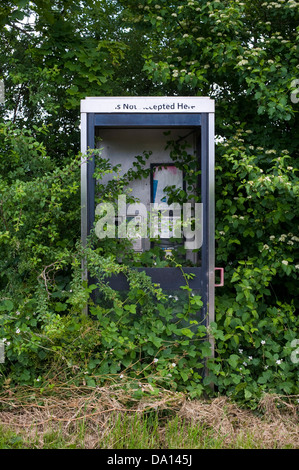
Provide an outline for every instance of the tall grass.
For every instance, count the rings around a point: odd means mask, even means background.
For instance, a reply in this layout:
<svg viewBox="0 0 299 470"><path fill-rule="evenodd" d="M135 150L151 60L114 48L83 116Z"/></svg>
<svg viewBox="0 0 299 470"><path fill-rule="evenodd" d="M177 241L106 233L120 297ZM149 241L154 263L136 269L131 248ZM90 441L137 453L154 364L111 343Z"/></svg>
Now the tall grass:
<svg viewBox="0 0 299 470"><path fill-rule="evenodd" d="M225 448L246 449L263 449L265 444L251 433L240 433L236 439L227 440L227 436L221 436L211 428L202 424L190 423L177 416L169 420L161 419L158 414L142 415L138 413L124 415L118 414L109 416L104 430L99 428L98 432L91 435L83 419L72 433L65 433L64 426L54 429L49 429L41 435L36 431L27 433L23 431L13 431L4 427L0 427L0 449L19 449L24 448L39 449L82 449L91 447L99 449L134 449L221 449ZM282 448L295 448L290 443ZM273 448L277 448L277 443L273 442Z"/></svg>

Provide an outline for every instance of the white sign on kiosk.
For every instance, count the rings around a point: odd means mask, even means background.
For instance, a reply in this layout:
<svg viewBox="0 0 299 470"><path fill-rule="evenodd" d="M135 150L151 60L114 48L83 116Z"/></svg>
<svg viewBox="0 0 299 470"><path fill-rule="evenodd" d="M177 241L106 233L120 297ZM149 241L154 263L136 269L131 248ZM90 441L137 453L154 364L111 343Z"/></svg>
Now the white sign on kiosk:
<svg viewBox="0 0 299 470"><path fill-rule="evenodd" d="M214 113L214 101L209 98L203 97L89 97L82 101L81 102L81 112L84 113L100 113L178 113Z"/></svg>

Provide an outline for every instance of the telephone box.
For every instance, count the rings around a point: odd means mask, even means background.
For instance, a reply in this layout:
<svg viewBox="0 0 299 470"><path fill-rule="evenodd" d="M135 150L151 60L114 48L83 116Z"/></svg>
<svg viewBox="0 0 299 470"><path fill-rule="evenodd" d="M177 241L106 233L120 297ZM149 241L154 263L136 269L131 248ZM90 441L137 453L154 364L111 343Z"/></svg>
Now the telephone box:
<svg viewBox="0 0 299 470"><path fill-rule="evenodd" d="M140 204L125 205L117 216L116 224L134 219L134 226L143 224L151 207L168 202L165 189L192 191L192 187L188 186L188 177L191 170L186 160L179 168L171 156L168 144L169 140L177 143L184 142L185 153L195 155L198 167L197 192L200 196L198 206L199 226L182 237L179 243L184 249L187 262L183 269L185 273L194 275L189 283L190 288L201 295L203 306L199 315L206 325L214 320L214 301L215 279L214 246L214 101L206 97L174 97L89 97L81 101L81 151L83 156L81 170L82 241L84 245L95 222L95 207L96 181L93 175L95 168L94 160L85 156L88 149L101 148L102 157L107 159L114 165L121 164L120 174L132 168L136 157L146 150L148 154L145 167L150 170L145 178L131 182L131 192L138 200ZM150 249L155 241L155 229L158 233L159 244L165 251L165 256L171 255L177 241L172 242L176 222L180 222L182 217L181 208L174 205L164 218L159 220L150 235L132 237L133 250L141 253ZM182 285L182 271L174 267L158 267L152 266L142 268L164 291L173 292ZM127 289L126 279L120 275L113 277L110 281L112 287L117 290ZM219 285L223 285L223 270L217 267L221 272L221 281Z"/></svg>

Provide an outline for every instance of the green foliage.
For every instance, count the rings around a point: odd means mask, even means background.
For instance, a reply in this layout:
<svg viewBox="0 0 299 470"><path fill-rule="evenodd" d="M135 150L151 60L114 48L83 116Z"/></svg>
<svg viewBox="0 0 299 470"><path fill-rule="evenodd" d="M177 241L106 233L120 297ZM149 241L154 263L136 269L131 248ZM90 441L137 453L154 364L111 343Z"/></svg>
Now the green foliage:
<svg viewBox="0 0 299 470"><path fill-rule="evenodd" d="M60 165L71 152L77 153L79 149L79 135L80 99L90 96L113 94L112 87L114 75L118 70L119 61L123 59L126 46L117 33L118 26L116 2L108 1L92 2L86 1L79 3L72 0L65 2L57 0L41 2L6 1L6 8L0 9L0 32L1 42L0 49L1 65L0 76L4 79L6 100L5 107L0 109L0 115L11 120L20 127L25 127L32 130L34 125L41 127L42 125L51 126L51 133L42 136L48 153Z"/></svg>
<svg viewBox="0 0 299 470"><path fill-rule="evenodd" d="M41 384L47 386L58 377L93 386L109 382L123 381L125 387L133 388L136 397L142 396L142 383L150 383L153 393L161 386L176 390L187 390L191 397L198 397L204 392L211 393L210 385L215 384L217 390L255 405L263 392L296 394L298 390L298 365L290 358L299 325L294 306L280 285L286 285L295 296L298 268L295 263L298 238L291 231L297 216L298 179L288 164L288 154L284 152L274 159L273 152L266 152L267 158L262 158L262 149L251 146L249 158L243 147L235 146L236 138L218 145L222 158L216 172L217 190L222 193L217 199L217 254L221 264L226 263L230 284L222 296L217 297L217 322L208 326L198 320L198 312L202 304L200 297L189 288L188 275L179 291L166 294L144 274L133 269L137 262L127 240L104 240L96 243L93 235L84 251L77 242L79 238L79 158L63 168L54 168L43 146L29 133L10 125L1 127L1 149L10 157L2 162L1 188L2 192L1 217L5 230L1 234L2 263L1 278L0 327L5 346L6 363L1 366L2 383ZM98 184L98 200L114 201L132 179L147 176L144 166L149 153L136 157L135 167L120 179L117 169L95 152L98 181L108 174L116 175L109 184ZM130 287L127 293L116 292L109 287L109 276L121 273L126 276ZM192 159L186 150L173 147L171 152L178 165L184 167L184 161ZM95 284L87 285L82 282L81 263L83 258ZM159 261L159 251L151 250L143 261L148 264ZM197 177L198 172L195 166L188 176L190 186ZM215 359L211 358L211 347L208 334L215 340ZM91 317L82 316L82 309L89 301ZM174 258L166 262L180 268L180 263ZM209 374L205 375L204 366L207 359ZM226 196L233 191L237 195L232 199ZM127 252L120 261L119 252Z"/></svg>
<svg viewBox="0 0 299 470"><path fill-rule="evenodd" d="M95 245L91 235L90 245L83 252L78 243L79 235L79 175L80 161L77 157L68 165L57 169L45 154L45 150L28 131L20 132L13 125L1 126L1 152L10 158L2 159L1 194L1 217L4 228L0 240L2 253L1 266L0 336L4 338L6 362L1 366L2 379L24 384L47 382L61 373L75 381L95 385L124 378L136 381L148 381L152 386L165 385L176 389L189 388L192 396L199 396L203 389L201 385L203 358L211 353L206 341L206 328L198 323L197 315L202 303L199 296L188 287L188 279L180 292L167 295L142 272L135 271L125 259L121 264L117 255L120 243L130 252L127 240L111 240L110 244L104 241ZM144 159L137 155L135 169L123 177L98 187L99 200L114 201L129 181L144 176ZM124 273L131 287L124 297L109 287L108 278L114 273ZM97 164L96 176L100 181L103 175L118 171L94 152ZM81 262L85 257L89 274L98 280L95 286L82 283ZM92 318L83 315L82 310L86 303L91 301L90 310ZM93 300L90 295L97 288L103 297Z"/></svg>
<svg viewBox="0 0 299 470"><path fill-rule="evenodd" d="M0 272L0 287L6 292L13 296L16 303L26 295L31 295L41 281L47 287L47 280L56 270L61 270L70 263L73 248L80 235L79 231L80 211L79 186L80 162L77 157L62 169L56 168L46 154L44 146L40 143L27 131L19 131L12 124L0 126L1 173L0 178L1 208L1 226L0 239L1 249ZM63 283L67 284L67 277Z"/></svg>
<svg viewBox="0 0 299 470"><path fill-rule="evenodd" d="M216 248L218 263L226 266L226 280L227 286L223 294L217 296L216 308L217 312L216 345L216 354L214 362L208 361L211 374L209 380L215 381L220 392L254 403L266 391L282 394L298 394L299 387L298 376L298 363L293 361L291 356L299 325L297 292L299 267L298 262L298 238L297 234L299 181L296 170L288 164L291 158L287 150L266 149L246 143L247 129L240 126L235 137L217 146L220 163L217 168L216 175L217 200L216 205L217 211ZM233 198L228 196L234 194Z"/></svg>
<svg viewBox="0 0 299 470"><path fill-rule="evenodd" d="M292 342L296 338L299 324L298 316L294 315L294 310L290 305L277 302L277 306L269 307L259 301L259 292L252 275L247 287L251 289L252 302L248 302L245 289L243 294L238 296L238 300L227 297L218 302L217 331L222 332L218 339L216 349L217 353L214 361L209 361L209 368L211 372L211 378L218 385L220 393L224 393L238 400L248 400L254 407L265 392L292 395L298 394L298 364L292 361Z"/></svg>
<svg viewBox="0 0 299 470"><path fill-rule="evenodd" d="M98 320L101 327L101 350L96 353L88 365L89 371L102 376L118 377L125 381L133 378L141 382L148 381L152 386L161 385L181 390L187 385L194 396L200 395L202 390L200 369L203 367L202 360L210 352L205 345L206 328L197 321L198 310L202 304L200 297L187 288L182 290L174 295L167 295L157 286L153 285L150 279L143 273L111 261L108 269L107 259L96 255L92 251L89 269L92 276L96 274L100 282L100 287L103 297L91 307L91 314ZM107 272L111 273L116 272L124 272L129 282L130 288L128 293L122 294L109 289L105 283Z"/></svg>

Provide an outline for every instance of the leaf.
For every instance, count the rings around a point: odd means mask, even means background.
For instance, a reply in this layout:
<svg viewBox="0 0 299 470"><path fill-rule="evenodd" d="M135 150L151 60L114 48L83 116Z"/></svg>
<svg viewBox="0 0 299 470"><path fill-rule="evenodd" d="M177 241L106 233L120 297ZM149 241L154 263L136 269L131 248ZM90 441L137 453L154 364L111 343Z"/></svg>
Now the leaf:
<svg viewBox="0 0 299 470"><path fill-rule="evenodd" d="M136 305L132 305L134 304L130 305L126 305L125 304L124 309L129 311L130 313L135 314L136 312Z"/></svg>
<svg viewBox="0 0 299 470"><path fill-rule="evenodd" d="M237 346L239 343L239 336L238 335L234 335L233 338Z"/></svg>
<svg viewBox="0 0 299 470"><path fill-rule="evenodd" d="M287 394L291 395L294 389L294 384L292 382L288 381L281 383L281 389Z"/></svg>
<svg viewBox="0 0 299 470"><path fill-rule="evenodd" d="M89 377L87 377L86 380L87 386L91 387L95 387L96 385L96 384L95 380Z"/></svg>
<svg viewBox="0 0 299 470"><path fill-rule="evenodd" d="M59 302L58 302L56 303L55 304L55 311L57 312L61 312L66 310L67 308L67 304Z"/></svg>
<svg viewBox="0 0 299 470"><path fill-rule="evenodd" d="M18 10L16 10L12 12L11 17L12 20L18 20L22 21L24 19L25 13L22 12Z"/></svg>
<svg viewBox="0 0 299 470"><path fill-rule="evenodd" d="M272 372L269 370L268 370L264 372L263 373L258 379L257 382L261 384L266 384L268 382L272 375Z"/></svg>
<svg viewBox="0 0 299 470"><path fill-rule="evenodd" d="M234 354L231 354L228 360L229 363L235 370L238 364L240 359L238 355Z"/></svg>
<svg viewBox="0 0 299 470"><path fill-rule="evenodd" d="M239 383L235 388L236 393L237 393L244 389L245 387L246 389L247 383L248 382L241 382L243 383Z"/></svg>
<svg viewBox="0 0 299 470"><path fill-rule="evenodd" d="M195 335L194 334L190 329L186 328L182 328L181 331L182 335L186 336L190 338L191 338Z"/></svg>
<svg viewBox="0 0 299 470"><path fill-rule="evenodd" d="M12 311L14 309L14 305L12 301L10 300L4 300L0 306L0 311Z"/></svg>
<svg viewBox="0 0 299 470"><path fill-rule="evenodd" d="M204 342L201 346L201 353L203 357L207 357L211 356L212 352L211 351L211 347L210 343L206 342Z"/></svg>
<svg viewBox="0 0 299 470"><path fill-rule="evenodd" d="M185 371L180 371L180 374L184 381L185 382L187 381L189 377L188 373L184 372Z"/></svg>

